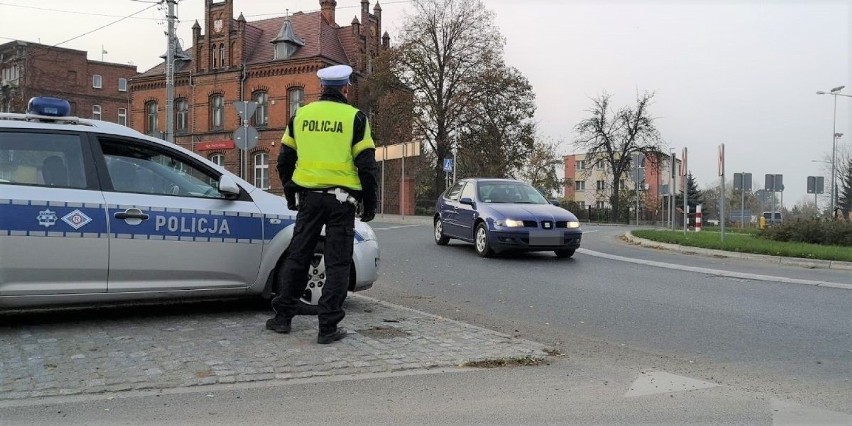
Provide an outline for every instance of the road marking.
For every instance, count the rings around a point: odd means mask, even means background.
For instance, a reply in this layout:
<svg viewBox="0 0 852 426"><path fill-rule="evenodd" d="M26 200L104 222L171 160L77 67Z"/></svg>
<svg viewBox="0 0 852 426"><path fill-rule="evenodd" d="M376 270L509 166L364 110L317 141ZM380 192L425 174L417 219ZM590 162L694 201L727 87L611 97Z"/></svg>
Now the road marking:
<svg viewBox="0 0 852 426"><path fill-rule="evenodd" d="M372 229L377 230L388 230L404 228L423 226L424 225L418 225L414 224L416 225L403 225L386 227L380 228L375 227Z"/></svg>
<svg viewBox="0 0 852 426"><path fill-rule="evenodd" d="M831 411L805 406L791 402L784 401L773 399L771 403L773 425L779 426L784 425L831 425L852 424L852 416L843 413Z"/></svg>
<svg viewBox="0 0 852 426"><path fill-rule="evenodd" d="M668 269L688 271L693 272L725 277L738 278L759 281L766 281L834 288L852 290L852 284L837 283L824 281L810 280L775 276L726 271L722 270L690 266L631 258L599 252L581 248L576 251L591 256L656 267Z"/></svg>
<svg viewBox="0 0 852 426"><path fill-rule="evenodd" d="M629 389L624 395L624 397L634 397L652 395L664 393L682 392L715 387L720 385L715 383L707 382L665 372L657 371L645 373L632 383Z"/></svg>

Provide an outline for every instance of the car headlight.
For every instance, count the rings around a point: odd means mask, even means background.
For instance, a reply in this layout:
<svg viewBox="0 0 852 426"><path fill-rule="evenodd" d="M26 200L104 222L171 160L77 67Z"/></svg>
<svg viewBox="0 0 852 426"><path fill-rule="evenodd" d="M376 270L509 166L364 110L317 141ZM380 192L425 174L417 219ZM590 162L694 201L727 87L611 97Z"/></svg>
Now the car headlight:
<svg viewBox="0 0 852 426"><path fill-rule="evenodd" d="M579 228L580 224L580 222L578 221L568 221L566 227L570 229L575 228Z"/></svg>
<svg viewBox="0 0 852 426"><path fill-rule="evenodd" d="M356 231L365 241L377 240L377 237L373 229L369 225L361 223L363 224L357 228Z"/></svg>
<svg viewBox="0 0 852 426"><path fill-rule="evenodd" d="M524 225L523 221L519 220L508 219L504 220L499 220L494 222L497 226L510 227L523 227Z"/></svg>

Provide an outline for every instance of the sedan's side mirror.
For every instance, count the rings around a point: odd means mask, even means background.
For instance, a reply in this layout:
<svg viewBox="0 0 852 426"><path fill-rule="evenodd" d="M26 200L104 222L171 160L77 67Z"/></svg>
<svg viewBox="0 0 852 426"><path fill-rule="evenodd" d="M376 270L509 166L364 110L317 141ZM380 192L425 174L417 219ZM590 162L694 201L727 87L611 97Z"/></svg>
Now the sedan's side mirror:
<svg viewBox="0 0 852 426"><path fill-rule="evenodd" d="M228 198L237 198L240 193L240 189L235 180L229 176L225 175L221 175L218 185L219 191L224 194Z"/></svg>
<svg viewBox="0 0 852 426"><path fill-rule="evenodd" d="M471 198L467 197L463 197L458 201L462 204L471 205L469 206L474 206L474 202Z"/></svg>
<svg viewBox="0 0 852 426"><path fill-rule="evenodd" d="M560 204L558 200L550 200L550 203L555 206L560 207Z"/></svg>

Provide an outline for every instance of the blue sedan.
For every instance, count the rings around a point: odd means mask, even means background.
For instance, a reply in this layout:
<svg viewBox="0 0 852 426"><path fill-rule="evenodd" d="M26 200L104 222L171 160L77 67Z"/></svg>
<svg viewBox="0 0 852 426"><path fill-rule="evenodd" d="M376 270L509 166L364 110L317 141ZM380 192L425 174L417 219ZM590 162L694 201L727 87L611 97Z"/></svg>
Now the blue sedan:
<svg viewBox="0 0 852 426"><path fill-rule="evenodd" d="M560 258L570 258L580 246L582 234L577 217L570 212L547 201L535 188L524 182L508 179L471 178L460 180L442 194L436 203L436 212L434 218L434 239L437 245L446 245L451 238L473 243L477 254L482 257L505 251L552 251Z"/></svg>

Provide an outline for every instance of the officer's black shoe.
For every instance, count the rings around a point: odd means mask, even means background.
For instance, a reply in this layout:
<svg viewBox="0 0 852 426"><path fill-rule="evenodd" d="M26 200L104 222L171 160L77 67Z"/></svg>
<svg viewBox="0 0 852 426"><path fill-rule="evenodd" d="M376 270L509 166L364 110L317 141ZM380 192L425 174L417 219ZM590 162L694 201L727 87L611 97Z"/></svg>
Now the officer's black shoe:
<svg viewBox="0 0 852 426"><path fill-rule="evenodd" d="M277 315L276 316L267 320L266 325L266 329L274 331L278 333L286 334L291 331L291 320L285 318Z"/></svg>
<svg viewBox="0 0 852 426"><path fill-rule="evenodd" d="M317 344L329 344L342 339L347 335L347 330L339 326L333 333L327 334L319 334L317 340Z"/></svg>

